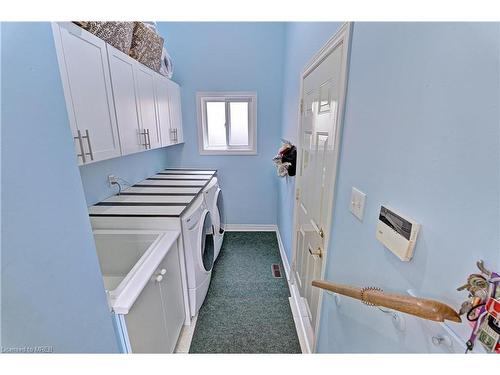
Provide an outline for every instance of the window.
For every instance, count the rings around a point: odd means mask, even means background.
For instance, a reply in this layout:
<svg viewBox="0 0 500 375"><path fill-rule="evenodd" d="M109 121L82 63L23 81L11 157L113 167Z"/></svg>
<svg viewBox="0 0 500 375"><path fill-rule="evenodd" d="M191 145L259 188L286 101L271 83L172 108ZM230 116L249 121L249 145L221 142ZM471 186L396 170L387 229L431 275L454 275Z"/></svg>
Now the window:
<svg viewBox="0 0 500 375"><path fill-rule="evenodd" d="M249 155L256 154L256 119L257 97L255 92L197 92L198 128L199 148L200 154L218 154Z"/></svg>

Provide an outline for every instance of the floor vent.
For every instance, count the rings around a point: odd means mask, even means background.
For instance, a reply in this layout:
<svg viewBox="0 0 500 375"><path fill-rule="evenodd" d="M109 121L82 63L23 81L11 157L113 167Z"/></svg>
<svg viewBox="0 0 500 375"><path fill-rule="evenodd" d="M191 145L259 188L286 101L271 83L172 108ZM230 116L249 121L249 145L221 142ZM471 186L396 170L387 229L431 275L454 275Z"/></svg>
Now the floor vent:
<svg viewBox="0 0 500 375"><path fill-rule="evenodd" d="M272 274L274 278L282 278L282 273L279 264L272 264Z"/></svg>

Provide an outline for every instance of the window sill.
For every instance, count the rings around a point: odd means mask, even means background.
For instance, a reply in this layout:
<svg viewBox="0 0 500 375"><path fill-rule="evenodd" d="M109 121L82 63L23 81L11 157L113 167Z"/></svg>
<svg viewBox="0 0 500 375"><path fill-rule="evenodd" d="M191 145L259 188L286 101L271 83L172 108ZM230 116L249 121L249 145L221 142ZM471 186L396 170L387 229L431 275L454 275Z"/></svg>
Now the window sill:
<svg viewBox="0 0 500 375"><path fill-rule="evenodd" d="M257 151L248 149L249 150L240 150L232 149L234 150L220 149L206 149L204 150L199 150L200 155L215 155L236 156L240 156L245 155L249 156L253 155L257 155Z"/></svg>

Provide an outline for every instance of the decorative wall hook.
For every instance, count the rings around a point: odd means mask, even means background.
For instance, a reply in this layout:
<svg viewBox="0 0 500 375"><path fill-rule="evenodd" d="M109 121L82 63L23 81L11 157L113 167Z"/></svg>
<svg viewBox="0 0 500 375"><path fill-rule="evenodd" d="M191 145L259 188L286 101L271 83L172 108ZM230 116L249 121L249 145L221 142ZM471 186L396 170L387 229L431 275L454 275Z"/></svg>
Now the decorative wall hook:
<svg viewBox="0 0 500 375"><path fill-rule="evenodd" d="M285 139L281 138L282 145L278 151L277 155L273 158L273 162L276 164L278 176L282 177L289 176L295 176L296 172L296 165L297 151L295 146L289 141Z"/></svg>

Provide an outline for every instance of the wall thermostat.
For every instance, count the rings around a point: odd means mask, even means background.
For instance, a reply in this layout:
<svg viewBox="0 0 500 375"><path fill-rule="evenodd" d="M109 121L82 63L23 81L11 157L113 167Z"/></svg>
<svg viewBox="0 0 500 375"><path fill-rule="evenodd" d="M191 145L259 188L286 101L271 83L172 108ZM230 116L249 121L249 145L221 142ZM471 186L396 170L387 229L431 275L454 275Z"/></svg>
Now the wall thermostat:
<svg viewBox="0 0 500 375"><path fill-rule="evenodd" d="M409 218L406 218L393 210L385 206L381 206L377 228L376 237L382 244L396 255L401 261L408 261L412 258L416 240L421 225Z"/></svg>

